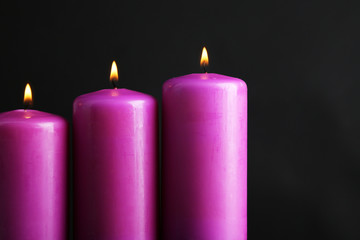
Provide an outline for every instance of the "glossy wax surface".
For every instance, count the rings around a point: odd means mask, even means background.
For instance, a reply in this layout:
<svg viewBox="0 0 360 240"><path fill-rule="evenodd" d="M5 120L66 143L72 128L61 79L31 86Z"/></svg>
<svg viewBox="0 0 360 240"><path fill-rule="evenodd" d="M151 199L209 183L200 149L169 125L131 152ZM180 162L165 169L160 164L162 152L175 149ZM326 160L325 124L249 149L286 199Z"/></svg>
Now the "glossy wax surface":
<svg viewBox="0 0 360 240"><path fill-rule="evenodd" d="M239 79L216 74L192 74L168 80L163 86L163 151L162 174L162 204L163 208L162 229L162 235L165 240L189 239L206 240L242 240L247 239L247 88L245 82Z"/></svg>
<svg viewBox="0 0 360 240"><path fill-rule="evenodd" d="M68 127L66 121L61 117L47 113L34 110L25 110L21 109L0 114L0 239L23 240L67 240L67 180L68 148Z"/></svg>
<svg viewBox="0 0 360 240"><path fill-rule="evenodd" d="M157 104L153 97L145 94L125 89L107 89L83 95L77 98L74 103L73 119L74 145L74 178L75 188L74 223L75 239L82 240L94 239L98 240L129 239L156 239L157 227Z"/></svg>

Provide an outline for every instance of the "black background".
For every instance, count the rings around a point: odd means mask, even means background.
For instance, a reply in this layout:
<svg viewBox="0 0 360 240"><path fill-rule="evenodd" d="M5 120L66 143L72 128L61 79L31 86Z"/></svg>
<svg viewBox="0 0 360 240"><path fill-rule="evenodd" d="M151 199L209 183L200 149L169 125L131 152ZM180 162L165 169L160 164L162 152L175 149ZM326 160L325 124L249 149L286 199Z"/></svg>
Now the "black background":
<svg viewBox="0 0 360 240"><path fill-rule="evenodd" d="M360 150L359 146L360 99L359 92L360 10L355 1L322 2L306 1L164 1L60 1L56 2L6 1L2 0L0 8L1 15L0 90L0 112L21 108L24 88L27 81L31 84L34 96L34 109L45 111L61 115L71 121L73 99L84 93L110 87L108 78L112 59L117 61L120 75L120 86L151 94L161 101L161 84L169 78L194 72L201 72L199 61L202 45L207 46L210 59L210 71L241 78L247 82L249 90L249 144L248 223L249 239L360 239Z"/></svg>

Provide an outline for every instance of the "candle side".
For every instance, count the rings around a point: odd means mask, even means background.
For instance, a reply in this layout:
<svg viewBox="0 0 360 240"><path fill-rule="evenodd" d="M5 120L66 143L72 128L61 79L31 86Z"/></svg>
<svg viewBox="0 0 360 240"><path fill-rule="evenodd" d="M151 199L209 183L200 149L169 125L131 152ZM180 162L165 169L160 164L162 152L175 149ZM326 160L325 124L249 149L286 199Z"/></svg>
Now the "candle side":
<svg viewBox="0 0 360 240"><path fill-rule="evenodd" d="M67 194L68 139L68 126L66 120L61 117L51 114L34 110L26 110L20 109L0 114L0 221L0 239L12 239L16 240L29 239L49 240L47 239L62 240L67 239Z"/></svg>
<svg viewBox="0 0 360 240"><path fill-rule="evenodd" d="M216 74L192 74L171 79L164 83L163 88L163 149L162 176L162 204L163 208L162 221L162 235L164 239L238 239L242 240L247 238L247 88L245 82L239 79Z"/></svg>
<svg viewBox="0 0 360 240"><path fill-rule="evenodd" d="M156 239L157 235L157 104L154 98L145 94L125 89L107 89L79 96L74 102L73 120L74 128L74 209L75 239L150 239Z"/></svg>

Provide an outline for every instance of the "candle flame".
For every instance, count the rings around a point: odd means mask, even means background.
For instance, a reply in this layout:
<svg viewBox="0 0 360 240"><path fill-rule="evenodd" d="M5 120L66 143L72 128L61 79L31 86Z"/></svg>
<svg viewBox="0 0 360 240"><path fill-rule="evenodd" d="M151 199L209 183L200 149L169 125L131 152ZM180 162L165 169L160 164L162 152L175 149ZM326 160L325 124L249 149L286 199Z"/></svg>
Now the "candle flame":
<svg viewBox="0 0 360 240"><path fill-rule="evenodd" d="M29 84L30 83L28 83L25 88L24 95L24 104L28 106L31 106L33 102L32 99L32 93L31 88Z"/></svg>
<svg viewBox="0 0 360 240"><path fill-rule="evenodd" d="M208 55L206 47L203 47L202 52L200 63L201 66L205 68L209 63Z"/></svg>
<svg viewBox="0 0 360 240"><path fill-rule="evenodd" d="M117 82L118 80L118 69L115 61L112 62L110 77L110 81L113 82Z"/></svg>

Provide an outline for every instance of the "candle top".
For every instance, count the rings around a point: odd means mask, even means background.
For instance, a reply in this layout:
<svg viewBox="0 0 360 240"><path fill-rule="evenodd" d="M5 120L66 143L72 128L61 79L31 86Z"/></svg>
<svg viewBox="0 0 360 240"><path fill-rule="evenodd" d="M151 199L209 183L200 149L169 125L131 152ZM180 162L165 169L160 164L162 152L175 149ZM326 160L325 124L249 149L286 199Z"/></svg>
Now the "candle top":
<svg viewBox="0 0 360 240"><path fill-rule="evenodd" d="M0 113L0 125L21 123L30 124L39 124L46 123L61 124L66 123L66 120L60 116L36 110L27 109L27 110L22 109L18 109L16 110L10 111L2 113Z"/></svg>
<svg viewBox="0 0 360 240"><path fill-rule="evenodd" d="M237 85L242 88L247 89L246 83L242 80L241 79L214 73L196 73L194 74L190 74L178 77L172 78L165 82L164 87L165 88L171 88L175 86L187 86L189 85L194 86L198 86L198 85L202 86L217 85L219 86L231 84L229 85Z"/></svg>
<svg viewBox="0 0 360 240"><path fill-rule="evenodd" d="M155 99L151 96L147 94L135 91L122 88L123 89L105 89L85 94L84 94L80 96L75 99L74 104L80 104L80 105L85 102L88 104L104 103L105 101L107 104L111 104L126 103L136 101L136 102L141 101L155 101Z"/></svg>

